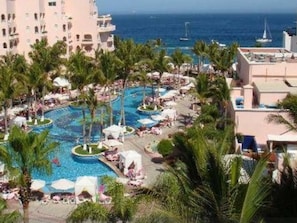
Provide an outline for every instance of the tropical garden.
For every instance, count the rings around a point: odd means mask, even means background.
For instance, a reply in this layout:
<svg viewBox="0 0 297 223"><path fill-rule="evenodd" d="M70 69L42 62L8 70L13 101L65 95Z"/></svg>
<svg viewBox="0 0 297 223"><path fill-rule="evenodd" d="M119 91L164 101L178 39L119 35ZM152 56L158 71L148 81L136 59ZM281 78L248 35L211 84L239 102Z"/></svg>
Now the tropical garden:
<svg viewBox="0 0 297 223"><path fill-rule="evenodd" d="M235 43L223 49L214 43L209 44L198 40L193 47L193 52L198 57L198 66L208 61L213 65L215 72L211 74L202 73L194 74L197 82L192 94L201 105L201 113L191 127L173 135L171 147L164 154L164 171L152 187L134 190L129 196L125 196L125 186L109 178L102 179L107 186L107 192L113 198L110 206L87 202L80 205L68 217L67 222L192 222L271 222L281 220L295 222L297 217L296 172L290 167L289 162L285 162L285 166L279 183L271 181L271 176L263 173L266 168L267 157L263 157L251 165L248 183L241 180L241 172L244 161L240 156L232 156L228 162L224 159L234 152L233 143L234 135L232 122L228 119L227 106L230 96L224 77L231 74L230 69L234 59L238 45ZM38 133L25 131L15 126L9 126L8 110L16 100L23 99L29 108L33 108L37 101L44 103L44 95L53 89L52 81L55 77L63 75L70 80L73 87L80 92L77 102L82 108L83 119L82 124L83 145L85 150L90 142L93 125L96 121L102 127L104 123L113 124L114 119L110 102L100 101L95 95L93 90L84 86L99 84L105 89L104 93L110 97L114 89L113 82L120 80L119 96L121 101L120 124L126 126L124 92L135 79L144 86L155 84L160 87L160 78L153 82L144 75L149 72L159 72L160 76L165 72L179 71L182 64L191 62L190 58L178 49L169 56L160 41L152 41L142 44L136 43L132 40L123 40L116 37L114 53L97 50L94 57L88 56L80 49L65 60L65 43L59 42L50 47L45 39L31 46L33 51L29 53L30 63L22 56L9 54L0 58L0 100L4 116L4 134L7 139L0 147L0 161L4 162L11 179L11 184L19 188L19 199L23 208L22 216L15 212L4 212L6 203L0 200L0 221L6 222L29 221L29 209L31 192L32 172L38 171L44 174L52 174L50 156L58 147L58 143L50 139L48 130ZM294 106L290 107L285 104L281 104L294 111ZM37 116L36 110L32 109L33 115ZM44 109L40 117L44 119ZM174 67L168 65L173 62ZM270 118L277 121L277 117Z"/></svg>

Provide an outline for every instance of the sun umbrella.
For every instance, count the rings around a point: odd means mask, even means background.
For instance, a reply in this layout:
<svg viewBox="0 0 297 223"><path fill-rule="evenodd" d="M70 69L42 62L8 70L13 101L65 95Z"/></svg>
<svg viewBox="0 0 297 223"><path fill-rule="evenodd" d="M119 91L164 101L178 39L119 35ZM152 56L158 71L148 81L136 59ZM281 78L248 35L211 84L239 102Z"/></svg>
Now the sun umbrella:
<svg viewBox="0 0 297 223"><path fill-rule="evenodd" d="M165 119L165 117L161 115L157 114L159 115L151 115L151 118L156 121L160 121Z"/></svg>
<svg viewBox="0 0 297 223"><path fill-rule="evenodd" d="M58 179L60 180L53 181L51 185L51 187L55 188L53 189L62 190L67 190L73 188L74 188L75 183L74 182L67 179Z"/></svg>
<svg viewBox="0 0 297 223"><path fill-rule="evenodd" d="M148 118L145 118L143 119L136 120L143 125L149 125L155 123L153 120Z"/></svg>
<svg viewBox="0 0 297 223"><path fill-rule="evenodd" d="M177 103L173 101L168 101L164 103L168 106L173 106L177 105Z"/></svg>
<svg viewBox="0 0 297 223"><path fill-rule="evenodd" d="M103 145L104 144L107 146L111 147L123 145L123 143L115 139L111 139L103 141Z"/></svg>
<svg viewBox="0 0 297 223"><path fill-rule="evenodd" d="M37 179L33 179L31 185L31 190L38 190L44 187L46 183L44 180Z"/></svg>

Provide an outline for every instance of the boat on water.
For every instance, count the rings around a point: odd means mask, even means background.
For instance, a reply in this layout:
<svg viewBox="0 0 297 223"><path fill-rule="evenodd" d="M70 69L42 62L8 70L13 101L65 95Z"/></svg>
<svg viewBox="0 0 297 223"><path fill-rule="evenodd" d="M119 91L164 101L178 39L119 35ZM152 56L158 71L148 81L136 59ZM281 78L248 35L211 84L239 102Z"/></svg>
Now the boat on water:
<svg viewBox="0 0 297 223"><path fill-rule="evenodd" d="M272 39L269 27L265 18L264 25L264 29L262 38L258 38L257 37L256 42L261 43L267 43L272 42Z"/></svg>
<svg viewBox="0 0 297 223"><path fill-rule="evenodd" d="M190 22L185 22L185 35L182 37L180 37L180 41L186 41L190 40L189 35L189 26Z"/></svg>
<svg viewBox="0 0 297 223"><path fill-rule="evenodd" d="M218 42L218 41L212 39L211 42L212 44L216 44L221 48L226 48L226 44Z"/></svg>

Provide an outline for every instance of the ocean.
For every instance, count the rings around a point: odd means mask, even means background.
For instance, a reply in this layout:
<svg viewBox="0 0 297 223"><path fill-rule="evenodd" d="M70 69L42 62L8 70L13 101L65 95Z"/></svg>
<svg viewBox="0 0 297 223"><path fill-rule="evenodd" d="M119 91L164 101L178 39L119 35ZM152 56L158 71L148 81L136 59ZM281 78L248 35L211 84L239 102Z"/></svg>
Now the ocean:
<svg viewBox="0 0 297 223"><path fill-rule="evenodd" d="M268 47L282 47L282 32L289 27L296 27L296 14L131 14L129 15L112 15L113 23L116 27L114 34L124 39L132 38L136 43L144 43L150 40L161 38L164 43L169 54L176 48L182 49L185 53L192 54L190 50L198 39L209 43L214 40L227 45L236 42L242 47L250 47L255 46L256 38L262 37L264 28L264 21L266 20L270 30L273 41L265 45ZM190 37L190 41L180 41L179 38L185 35L185 22L190 22L189 29Z"/></svg>

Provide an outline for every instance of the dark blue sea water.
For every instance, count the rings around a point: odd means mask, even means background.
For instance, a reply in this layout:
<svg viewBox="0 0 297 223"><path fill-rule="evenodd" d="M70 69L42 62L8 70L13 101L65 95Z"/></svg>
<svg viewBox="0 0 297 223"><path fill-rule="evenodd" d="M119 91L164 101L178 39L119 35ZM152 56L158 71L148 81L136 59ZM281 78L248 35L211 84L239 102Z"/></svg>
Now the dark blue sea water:
<svg viewBox="0 0 297 223"><path fill-rule="evenodd" d="M289 27L295 26L296 14L163 14L157 15L144 14L142 15L133 14L129 15L113 15L113 22L116 26L116 30L114 34L124 39L131 38L139 43L143 43L149 40L161 38L170 52L177 47L186 50L194 45L195 41L200 40L209 42L213 39L227 45L236 42L241 46L255 46L255 39L262 36L264 27L264 20L266 18L272 37L273 41L265 46L272 47L282 47L282 32ZM191 39L192 40L183 42L179 41L179 38L183 36L185 32L184 22L190 22L190 26L189 28Z"/></svg>

